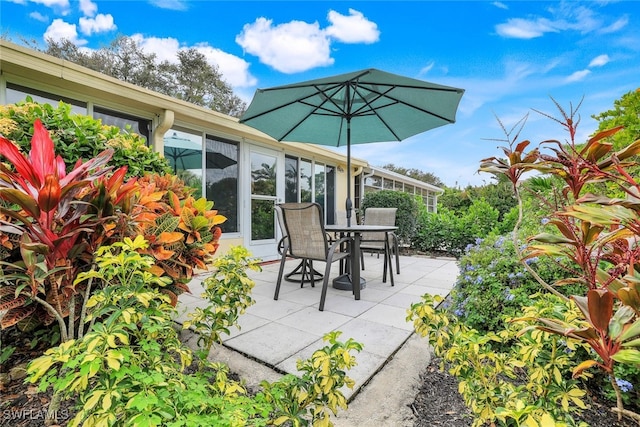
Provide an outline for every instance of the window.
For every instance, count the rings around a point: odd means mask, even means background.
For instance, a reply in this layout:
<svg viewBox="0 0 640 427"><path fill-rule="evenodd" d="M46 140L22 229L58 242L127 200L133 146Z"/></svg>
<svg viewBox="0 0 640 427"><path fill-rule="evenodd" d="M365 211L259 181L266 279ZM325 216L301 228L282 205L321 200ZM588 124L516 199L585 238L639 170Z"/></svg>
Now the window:
<svg viewBox="0 0 640 427"><path fill-rule="evenodd" d="M312 181L313 177L312 172L312 165L311 161L302 159L300 162L300 202L312 202Z"/></svg>
<svg viewBox="0 0 640 427"><path fill-rule="evenodd" d="M6 100L7 104L14 104L25 99L27 96L31 96L34 101L43 104L49 104L56 107L60 101L70 104L72 113L87 115L87 110L86 103L69 98L17 85L11 83L7 83L6 92Z"/></svg>
<svg viewBox="0 0 640 427"><path fill-rule="evenodd" d="M429 193L427 197L427 207L429 212L436 212L436 203L437 199L435 195L431 193Z"/></svg>
<svg viewBox="0 0 640 427"><path fill-rule="evenodd" d="M285 202L298 202L299 189L298 160L297 158L286 156L285 159Z"/></svg>
<svg viewBox="0 0 640 427"><path fill-rule="evenodd" d="M325 165L326 177L326 211L325 209L326 223L329 224L335 224L336 203L335 198L336 172L336 168L333 166Z"/></svg>
<svg viewBox="0 0 640 427"><path fill-rule="evenodd" d="M123 130L129 130L136 133L144 138L149 143L150 132L151 124L150 120L99 107L94 107L94 118L101 119L103 124L108 125L115 126Z"/></svg>
<svg viewBox="0 0 640 427"><path fill-rule="evenodd" d="M238 201L238 196L239 192L238 185L239 170L238 166L239 148L236 142L224 140L207 134L206 139L206 167L205 171L206 185L206 199L214 202L214 209L218 210L219 214L223 215L228 219L221 226L223 232L238 232L239 228Z"/></svg>
<svg viewBox="0 0 640 427"><path fill-rule="evenodd" d="M314 173L315 191L315 202L321 205L323 212L326 212L325 199L325 169L324 165L319 163L315 163Z"/></svg>
<svg viewBox="0 0 640 427"><path fill-rule="evenodd" d="M378 176L370 176L365 178L365 187L374 187L378 189L382 188L382 178Z"/></svg>
<svg viewBox="0 0 640 427"><path fill-rule="evenodd" d="M414 186L406 184L404 186L404 191L411 194L414 194Z"/></svg>
<svg viewBox="0 0 640 427"><path fill-rule="evenodd" d="M326 224L335 224L335 213L336 205L335 201L336 173L336 167L319 163L313 163L311 160L301 159L291 156L285 156L285 202L316 202L321 205L325 218Z"/></svg>
<svg viewBox="0 0 640 427"><path fill-rule="evenodd" d="M392 179L384 178L383 181L383 188L386 190L393 190L394 188L394 182Z"/></svg>
<svg viewBox="0 0 640 427"><path fill-rule="evenodd" d="M196 199L202 197L202 189L203 175L202 162L203 158L202 141L202 135L176 129L170 129L164 136L164 155L172 167L174 174L181 178L187 185L195 190L193 195Z"/></svg>
<svg viewBox="0 0 640 427"><path fill-rule="evenodd" d="M395 181L395 186L394 184L395 190L396 191L403 191L403 182L399 181Z"/></svg>

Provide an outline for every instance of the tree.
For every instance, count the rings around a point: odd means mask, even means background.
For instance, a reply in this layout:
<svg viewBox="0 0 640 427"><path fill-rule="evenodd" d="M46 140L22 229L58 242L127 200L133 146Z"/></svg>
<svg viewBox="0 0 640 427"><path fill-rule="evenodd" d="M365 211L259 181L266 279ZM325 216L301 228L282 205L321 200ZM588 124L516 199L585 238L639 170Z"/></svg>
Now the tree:
<svg viewBox="0 0 640 427"><path fill-rule="evenodd" d="M172 96L199 105L232 115L239 116L245 108L244 102L234 95L230 86L224 82L223 77L220 73L218 67L210 65L207 61L205 55L195 49L180 50L177 55L180 64L168 68L175 77L175 87Z"/></svg>
<svg viewBox="0 0 640 427"><path fill-rule="evenodd" d="M615 100L613 109L591 116L599 122L599 126L596 133L619 126L625 126L622 130L608 138L614 145L614 149L619 150L627 146L637 139L640 139L640 88L623 95L619 100Z"/></svg>
<svg viewBox="0 0 640 427"><path fill-rule="evenodd" d="M428 172L425 172L415 168L410 169L393 165L395 164L386 164L381 168L392 171L429 184L440 187L445 187L444 183L436 176L432 173Z"/></svg>
<svg viewBox="0 0 640 427"><path fill-rule="evenodd" d="M145 52L132 37L119 36L106 47L91 51L79 49L72 41L65 39L58 41L47 39L47 49L37 49L45 53L80 65L132 84L139 86L232 116L239 117L246 108L246 103L234 94L229 84L225 82L217 67L208 63L205 56L194 48L179 51L177 55L178 62L159 61L155 54Z"/></svg>

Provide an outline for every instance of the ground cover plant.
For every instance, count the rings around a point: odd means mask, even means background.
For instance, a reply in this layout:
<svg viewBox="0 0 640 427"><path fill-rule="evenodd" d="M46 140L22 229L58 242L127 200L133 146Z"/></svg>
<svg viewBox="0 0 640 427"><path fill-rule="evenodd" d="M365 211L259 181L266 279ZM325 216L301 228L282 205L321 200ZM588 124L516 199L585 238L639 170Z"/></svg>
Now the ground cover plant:
<svg viewBox="0 0 640 427"><path fill-rule="evenodd" d="M511 183L520 207L518 219L511 237L513 249L520 264L501 278L500 260L484 266L492 268L476 274L463 264L462 281L467 283L467 296L451 305L451 311L433 309L434 300L429 296L411 308L408 319L413 320L417 331L428 336L436 354L440 355L460 381L459 390L473 414L474 426L488 422L503 425L577 425L580 413L586 404L585 389L594 388L608 389L614 398L611 408L619 416L637 420L640 353L640 298L637 285L640 267L638 261L639 210L636 195L640 193L640 185L628 171L637 167L635 159L640 150L640 139L614 151L609 139L621 129L602 130L580 146L574 141L579 120L574 109L567 113L558 106L562 119L555 119L570 134L567 143L551 140L527 152L530 142L517 140L520 129L506 132L505 158L490 158L483 161L481 170L506 177ZM503 302L516 300L518 294L512 282L519 274L537 283L540 294L531 294L521 313L506 310L502 325L484 323L489 313L467 315L462 311L471 300L475 288L482 289L485 281L494 281L494 297ZM539 219L546 228L521 244L519 230L523 222L523 174L533 169L549 177L550 191L535 196L553 210L550 215ZM548 276L538 268L544 265L557 271Z"/></svg>

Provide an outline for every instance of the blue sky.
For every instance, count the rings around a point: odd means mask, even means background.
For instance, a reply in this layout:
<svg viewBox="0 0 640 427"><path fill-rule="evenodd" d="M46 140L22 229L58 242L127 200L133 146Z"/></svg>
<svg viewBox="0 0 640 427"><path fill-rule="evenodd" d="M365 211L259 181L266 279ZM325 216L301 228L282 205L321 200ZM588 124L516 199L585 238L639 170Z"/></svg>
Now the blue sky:
<svg viewBox="0 0 640 427"><path fill-rule="evenodd" d="M582 119L577 140L584 141L598 126L591 116L612 108L614 100L640 86L640 2L632 1L323 1L194 1L166 0L134 1L0 0L0 20L2 35L19 44L22 37L44 46L45 37L69 39L88 50L102 47L119 35L131 36L161 59L174 60L177 49L197 47L217 67L239 96L249 102L256 88L268 87L369 68L373 68L465 89L455 123L401 141L353 146L352 154L379 166L389 163L434 173L448 186L480 185L491 180L489 175L476 173L481 159L502 154L496 139L505 138L496 117L509 129L528 112L529 117L522 137L535 143L547 139L565 140L568 136L559 126L532 109L558 116L551 97L567 110L585 98L579 111Z"/></svg>

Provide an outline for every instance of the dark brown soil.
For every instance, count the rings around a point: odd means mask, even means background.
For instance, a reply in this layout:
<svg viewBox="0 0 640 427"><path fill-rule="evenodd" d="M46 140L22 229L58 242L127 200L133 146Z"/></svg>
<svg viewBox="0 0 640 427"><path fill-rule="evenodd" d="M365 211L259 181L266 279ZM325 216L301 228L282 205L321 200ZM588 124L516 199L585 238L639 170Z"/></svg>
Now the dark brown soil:
<svg viewBox="0 0 640 427"><path fill-rule="evenodd" d="M422 383L419 392L411 406L416 418L415 427L429 427L433 426L456 427L471 426L473 420L470 412L458 391L458 383L455 377L440 371L437 365L438 362L434 360L426 369L421 376Z"/></svg>
<svg viewBox="0 0 640 427"><path fill-rule="evenodd" d="M439 363L438 359L434 359L421 376L422 383L419 392L414 401L410 406L416 416L414 427L430 427L435 426L458 427L468 427L472 425L471 413L458 392L458 383L456 378L445 372L439 370ZM590 408L586 410L579 416L575 415L573 420L586 422L591 427L638 427L637 423L627 417L618 422L617 415L611 412L609 407L598 403L601 399L596 395L591 396Z"/></svg>
<svg viewBox="0 0 640 427"><path fill-rule="evenodd" d="M40 356L49 345L42 343L33 347L28 339L23 335L18 334L14 328L7 330L0 331L2 346L13 346L17 349L8 360L1 365L0 372L0 427L39 427L45 425L45 418L51 397L51 393L38 393L37 385L25 384L23 379L26 375L25 369L28 362ZM64 425L73 417L72 402L63 402L57 414L60 425Z"/></svg>

